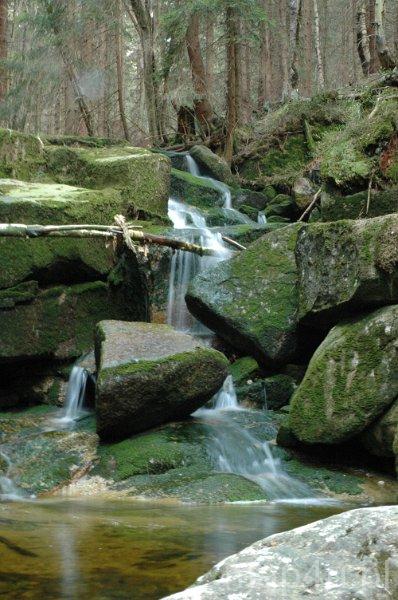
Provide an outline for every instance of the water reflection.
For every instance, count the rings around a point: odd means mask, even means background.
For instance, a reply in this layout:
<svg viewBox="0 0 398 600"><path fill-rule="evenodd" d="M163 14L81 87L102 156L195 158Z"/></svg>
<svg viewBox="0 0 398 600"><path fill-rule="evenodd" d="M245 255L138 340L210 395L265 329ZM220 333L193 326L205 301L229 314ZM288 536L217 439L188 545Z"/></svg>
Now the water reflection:
<svg viewBox="0 0 398 600"><path fill-rule="evenodd" d="M0 504L0 598L35 600L41 598L62 600L101 599L124 599L147 600L156 599L184 588L220 560L260 538L343 511L343 506L297 506L265 504L206 506L138 503L130 501L102 501L98 500L53 500L29 503Z"/></svg>

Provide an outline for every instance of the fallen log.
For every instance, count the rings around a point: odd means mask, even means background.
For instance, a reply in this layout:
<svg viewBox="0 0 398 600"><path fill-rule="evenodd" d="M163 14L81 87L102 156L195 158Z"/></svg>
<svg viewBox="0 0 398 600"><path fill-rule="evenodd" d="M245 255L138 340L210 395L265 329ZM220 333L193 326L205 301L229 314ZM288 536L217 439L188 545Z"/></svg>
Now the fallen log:
<svg viewBox="0 0 398 600"><path fill-rule="evenodd" d="M126 223L122 226L118 225L107 226L90 224L74 225L36 225L0 223L0 237L12 237L27 238L50 237L91 238L101 238L111 240L115 240L122 239L133 250L132 244L135 242L140 246L144 246L152 244L168 247L174 250L181 250L194 253L203 256L210 256L218 254L216 250L186 241L169 237L151 234L141 230L137 227Z"/></svg>

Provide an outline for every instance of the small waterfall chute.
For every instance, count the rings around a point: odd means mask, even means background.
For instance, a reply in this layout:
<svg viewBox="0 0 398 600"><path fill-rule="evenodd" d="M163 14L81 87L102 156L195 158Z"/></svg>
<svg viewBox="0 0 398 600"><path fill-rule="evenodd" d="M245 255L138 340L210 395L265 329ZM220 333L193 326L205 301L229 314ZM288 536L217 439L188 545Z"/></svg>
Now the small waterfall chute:
<svg viewBox="0 0 398 600"><path fill-rule="evenodd" d="M233 380L232 375L229 375L225 380L222 388L215 398L214 405L214 410L240 410L239 406L236 392Z"/></svg>
<svg viewBox="0 0 398 600"><path fill-rule="evenodd" d="M202 175L199 165L191 155L187 154L185 158L187 169L189 173L195 176L203 179L210 183L213 187L215 189L219 191L223 199L223 206L228 209L232 209L232 198L231 191L228 185L227 185L222 182L211 177Z"/></svg>
<svg viewBox="0 0 398 600"><path fill-rule="evenodd" d="M266 225L267 223L267 219L265 214L263 213L265 212L260 211L259 213L258 211L257 223L260 225Z"/></svg>
<svg viewBox="0 0 398 600"><path fill-rule="evenodd" d="M4 475L0 475L0 501L5 501L20 500L25 498L26 496L21 489L17 486L12 477L12 463L10 458L6 452L0 449L0 458L6 466L6 471Z"/></svg>
<svg viewBox="0 0 398 600"><path fill-rule="evenodd" d="M74 365L69 378L62 416L61 416L53 420L61 426L67 426L75 422L85 414L83 408L88 376L88 371L84 368L78 365Z"/></svg>

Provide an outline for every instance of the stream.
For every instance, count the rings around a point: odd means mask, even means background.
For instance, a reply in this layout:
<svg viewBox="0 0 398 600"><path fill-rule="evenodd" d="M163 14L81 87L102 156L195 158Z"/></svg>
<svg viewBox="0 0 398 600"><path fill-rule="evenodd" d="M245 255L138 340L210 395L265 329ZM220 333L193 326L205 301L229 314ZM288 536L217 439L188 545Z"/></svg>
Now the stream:
<svg viewBox="0 0 398 600"><path fill-rule="evenodd" d="M0 456L8 471L0 479L0 598L78 600L87 598L102 600L115 599L154 600L184 588L219 561L260 538L305 524L340 512L350 507L317 496L309 487L284 473L279 461L273 457L271 446L245 430L233 416L246 410L238 405L232 377L228 377L212 405L199 410L194 415L203 425L207 433L206 448L216 471L238 474L254 482L266 491L269 502L235 503L209 506L110 498L50 498L28 499L18 489L12 478L12 465L3 447ZM190 281L199 271L231 256L231 250L223 242L220 235L207 227L205 218L198 209L171 198L169 202L169 216L173 223L175 234L189 241L196 241L217 251L217 256L200 258L196 255L179 251L174 253L171 264L167 316L167 322L178 330L197 336L206 344L211 345L212 333L190 315L185 304L185 295ZM82 415L87 372L76 363L71 373L64 410L48 424L54 430L71 427ZM222 195L225 210L233 211L229 187L205 176ZM203 177L196 162L187 154L187 168L193 174ZM266 217L260 216L259 221L264 222Z"/></svg>

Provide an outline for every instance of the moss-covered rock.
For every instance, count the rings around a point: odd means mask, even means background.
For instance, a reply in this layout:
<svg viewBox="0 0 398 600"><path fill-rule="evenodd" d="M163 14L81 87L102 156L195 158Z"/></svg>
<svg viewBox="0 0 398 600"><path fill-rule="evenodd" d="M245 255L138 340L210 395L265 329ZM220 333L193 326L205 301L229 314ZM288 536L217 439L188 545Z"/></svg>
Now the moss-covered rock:
<svg viewBox="0 0 398 600"><path fill-rule="evenodd" d="M204 175L207 175L232 187L237 187L237 181L230 169L226 161L221 157L212 152L208 147L197 145L191 148L190 153L194 160L198 163L202 170Z"/></svg>
<svg viewBox="0 0 398 600"><path fill-rule="evenodd" d="M312 223L301 230L297 241L296 254L298 269L300 275L299 290L300 318L317 326L336 322L341 316L352 314L352 310L391 304L398 301L398 214L378 218L354 221L340 221L326 224Z"/></svg>
<svg viewBox="0 0 398 600"><path fill-rule="evenodd" d="M183 419L202 406L220 389L227 375L228 360L217 351L202 347L194 338L178 332L165 325L106 321L98 325L96 336L96 357L98 374L96 396L97 430L102 439L122 439L133 433L137 433L169 421Z"/></svg>
<svg viewBox="0 0 398 600"><path fill-rule="evenodd" d="M323 193L321 200L321 220L326 222L347 219L351 219L372 218L398 212L398 187L384 190L373 190L365 191L346 196Z"/></svg>
<svg viewBox="0 0 398 600"><path fill-rule="evenodd" d="M303 442L310 443L336 444L347 440L361 432L398 397L397 358L396 340L398 333L398 306L389 306L369 314L335 326L315 353L311 360L305 378L292 398L289 425L295 435Z"/></svg>
<svg viewBox="0 0 398 600"><path fill-rule="evenodd" d="M297 207L295 202L291 196L284 194L279 194L272 200L268 203L266 209L265 207L264 213L269 221L273 217L284 217L289 220L293 220L297 215Z"/></svg>
<svg viewBox="0 0 398 600"><path fill-rule="evenodd" d="M170 162L168 158L160 154L153 153L145 149L126 146L87 148L73 148L61 146L59 147L46 147L47 159L47 171L56 181L60 183L98 189L113 188L119 191L130 208L130 213L136 215L142 212L146 214L163 217L167 216L167 206L170 184Z"/></svg>
<svg viewBox="0 0 398 600"><path fill-rule="evenodd" d="M0 311L0 362L8 362L12 360L67 359L79 356L91 348L95 324L105 318L134 317L129 308L119 301L103 281L74 285L69 287L61 286L40 291L32 301L17 304L12 308Z"/></svg>
<svg viewBox="0 0 398 600"><path fill-rule="evenodd" d="M0 177L5 178L15 178L23 180L28 180L33 178L39 173L44 170L45 159L43 149L43 144L38 136L26 134L8 129L0 129Z"/></svg>
<svg viewBox="0 0 398 600"><path fill-rule="evenodd" d="M203 178L197 177L187 172L172 169L171 182L171 192L173 197L180 201L196 207L200 209L209 209L217 206L222 207L224 202L222 194L219 189L215 188L210 181Z"/></svg>
<svg viewBox="0 0 398 600"><path fill-rule="evenodd" d="M255 242L244 252L235 257L199 274L191 284L186 298L189 310L198 318L240 352L246 352L265 365L286 363L296 352L296 316L298 301L296 288L297 274L294 252L301 224L290 226L268 234Z"/></svg>
<svg viewBox="0 0 398 600"><path fill-rule="evenodd" d="M257 362L253 357L247 356L238 359L230 365L230 374L232 375L235 385L239 385L256 376L259 370L259 367Z"/></svg>
<svg viewBox="0 0 398 600"><path fill-rule="evenodd" d="M268 203L272 201L276 197L277 193L275 189L271 186L268 186L261 192L243 189L235 191L233 195L233 207L239 210L242 210L244 206L248 207L257 212L264 210Z"/></svg>
<svg viewBox="0 0 398 600"><path fill-rule="evenodd" d="M277 374L270 377L247 382L246 385L240 385L237 389L237 394L240 404L261 409L278 410L288 404L296 388L294 381L291 377L283 374Z"/></svg>

